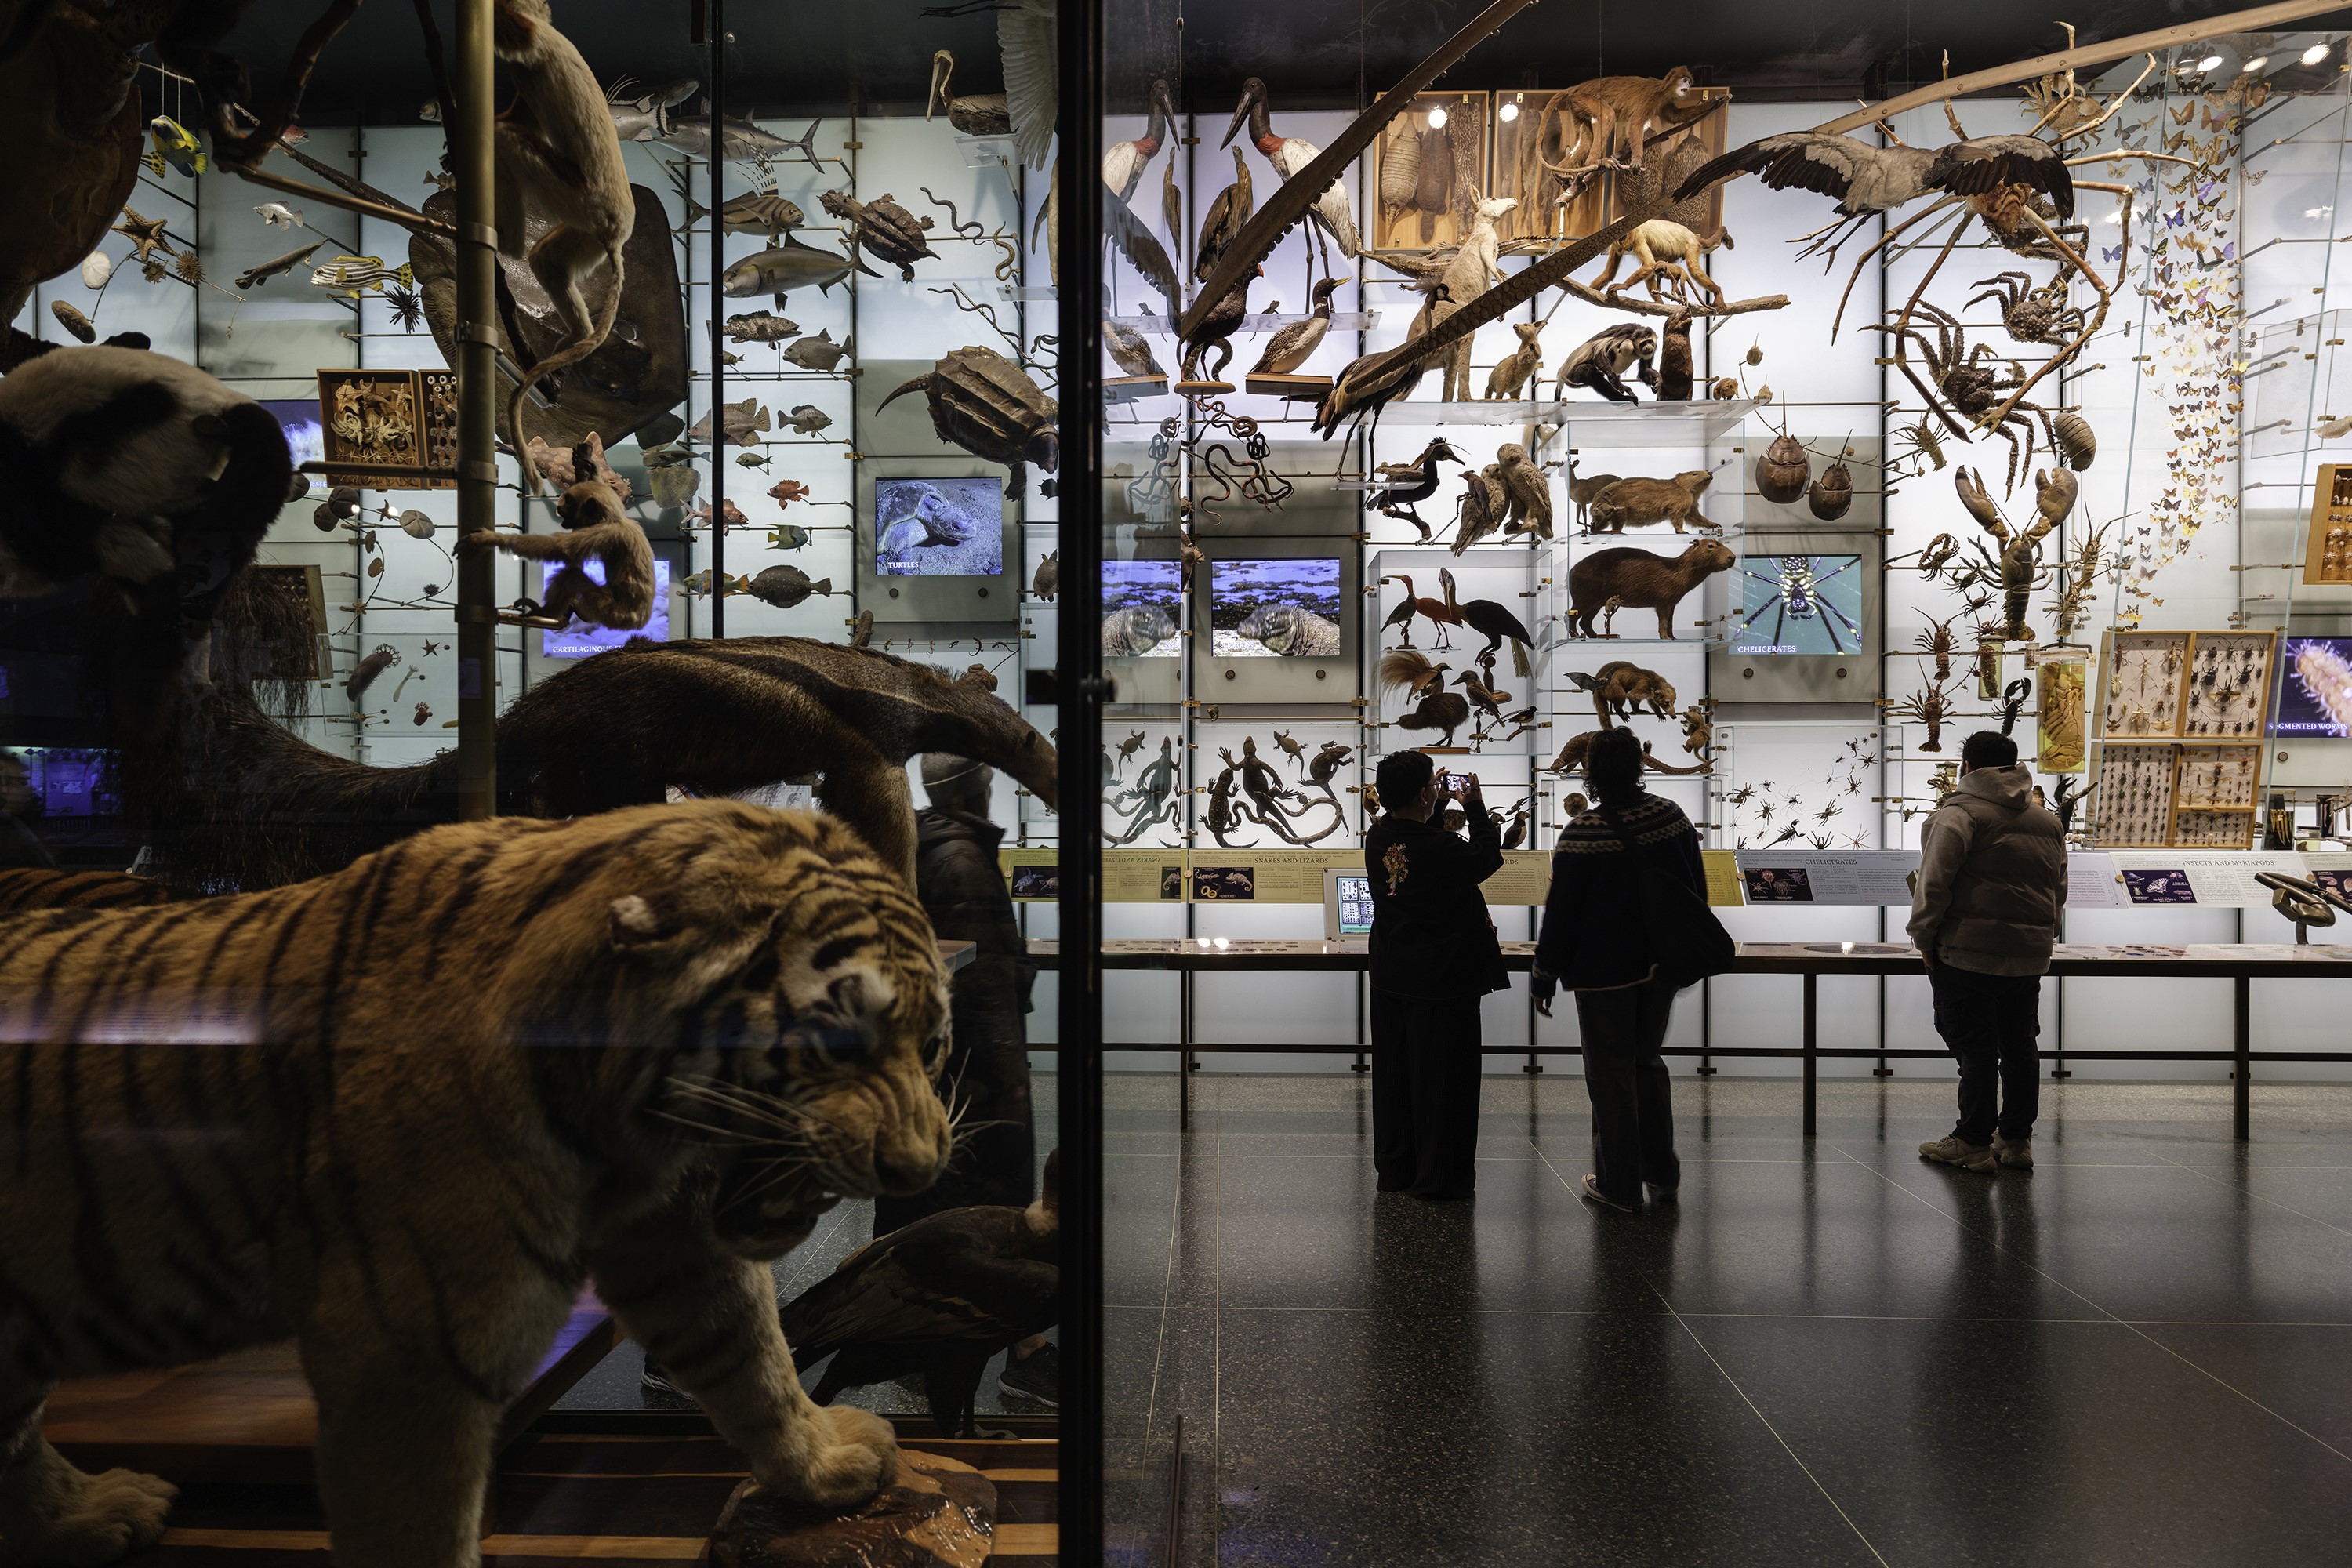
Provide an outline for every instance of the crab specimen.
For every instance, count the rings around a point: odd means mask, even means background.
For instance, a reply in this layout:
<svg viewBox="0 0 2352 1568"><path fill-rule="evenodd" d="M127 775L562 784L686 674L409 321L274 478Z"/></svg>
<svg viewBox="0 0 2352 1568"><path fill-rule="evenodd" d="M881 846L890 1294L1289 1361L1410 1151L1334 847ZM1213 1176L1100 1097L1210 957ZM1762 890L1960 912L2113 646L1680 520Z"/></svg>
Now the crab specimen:
<svg viewBox="0 0 2352 1568"><path fill-rule="evenodd" d="M2013 489L2019 473L2032 459L2036 417L2051 450L2058 449L2050 410L2020 396L2028 381L2021 366L2010 361L2004 375L2000 356L1986 343L1969 344L1962 323L1939 307L1914 298L1894 324L1872 323L1872 329L1888 334L1895 347L1893 362L1926 400L1928 409L1958 439L1968 440L1969 429L1961 417L2000 434L2011 448L2005 489ZM1923 380L1905 350L1916 343L1929 379ZM1923 318L1937 334L1933 343L1909 322L1914 316Z"/></svg>
<svg viewBox="0 0 2352 1568"><path fill-rule="evenodd" d="M1973 285L1984 291L1969 299L1970 306L1990 299L2000 302L2004 325L2013 342L2062 347L2069 338L2079 333L2086 319L2082 310L2068 304L2067 277L2063 272L2037 288L2028 274L2010 269Z"/></svg>

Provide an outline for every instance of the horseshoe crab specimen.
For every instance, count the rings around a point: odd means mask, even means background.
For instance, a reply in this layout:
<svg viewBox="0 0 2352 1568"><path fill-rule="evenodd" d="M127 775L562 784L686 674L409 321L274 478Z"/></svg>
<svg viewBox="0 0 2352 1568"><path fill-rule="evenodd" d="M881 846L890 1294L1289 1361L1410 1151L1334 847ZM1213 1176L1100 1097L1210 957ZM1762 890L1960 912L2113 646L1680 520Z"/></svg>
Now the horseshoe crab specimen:
<svg viewBox="0 0 2352 1568"><path fill-rule="evenodd" d="M939 360L931 372L898 386L877 407L884 407L910 391L924 391L937 436L983 460L1007 464L1011 469L1008 493L1016 500L1024 493L1026 463L1034 463L1051 473L1058 462L1057 404L1013 362L987 348L966 345ZM1051 480L1042 487L1046 495L1054 493Z"/></svg>
<svg viewBox="0 0 2352 1568"><path fill-rule="evenodd" d="M913 263L916 259L937 258L924 236L934 225L930 217L918 219L886 193L872 202L861 203L841 193L827 191L819 195L825 212L850 224L854 243L878 259L899 268L903 280L914 280Z"/></svg>

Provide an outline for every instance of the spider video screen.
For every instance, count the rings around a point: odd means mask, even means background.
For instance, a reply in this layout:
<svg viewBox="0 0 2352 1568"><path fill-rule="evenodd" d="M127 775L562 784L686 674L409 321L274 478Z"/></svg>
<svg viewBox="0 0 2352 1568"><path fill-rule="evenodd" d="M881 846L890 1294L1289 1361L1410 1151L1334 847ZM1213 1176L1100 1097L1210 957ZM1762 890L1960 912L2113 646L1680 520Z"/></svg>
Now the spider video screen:
<svg viewBox="0 0 2352 1568"><path fill-rule="evenodd" d="M999 476L878 479L875 482L875 573L881 576L992 577L1003 574L1003 479Z"/></svg>
<svg viewBox="0 0 2352 1568"><path fill-rule="evenodd" d="M1102 653L1107 657L1178 658L1182 654L1181 629L1181 566L1177 561L1106 560L1102 565Z"/></svg>
<svg viewBox="0 0 2352 1568"><path fill-rule="evenodd" d="M1864 560L1859 554L1827 555L1787 554L1742 557L1739 617L1732 629L1731 652L1741 655L1850 655L1862 650Z"/></svg>
<svg viewBox="0 0 2352 1568"><path fill-rule="evenodd" d="M655 560L655 590L651 617L646 626L633 630L618 630L592 625L575 618L563 629L541 631L541 655L551 658L580 658L623 646L633 637L658 642L669 640L670 562L657 555ZM582 564L590 580L602 584L605 578L604 562L592 558ZM562 563L542 563L541 595L562 567Z"/></svg>
<svg viewBox="0 0 2352 1568"><path fill-rule="evenodd" d="M1215 658L1336 658L1341 654L1341 562L1335 556L1229 559L1212 562L1210 617Z"/></svg>
<svg viewBox="0 0 2352 1568"><path fill-rule="evenodd" d="M2280 683L2270 731L2274 735L2342 739L2352 738L2352 637L2284 637L2279 652Z"/></svg>

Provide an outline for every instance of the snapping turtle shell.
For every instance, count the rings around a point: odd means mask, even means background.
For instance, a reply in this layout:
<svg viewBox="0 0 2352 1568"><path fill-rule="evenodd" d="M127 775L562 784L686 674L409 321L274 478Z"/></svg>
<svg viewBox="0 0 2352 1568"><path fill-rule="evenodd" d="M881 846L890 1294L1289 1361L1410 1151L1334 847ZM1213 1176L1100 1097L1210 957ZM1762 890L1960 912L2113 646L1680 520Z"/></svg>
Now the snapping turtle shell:
<svg viewBox="0 0 2352 1568"><path fill-rule="evenodd" d="M924 235L934 226L931 217L918 219L886 193L872 202L861 203L838 192L822 192L819 198L827 214L845 219L852 226L855 243L877 258L899 268L903 280L914 280L913 260L936 258Z"/></svg>
<svg viewBox="0 0 2352 1568"><path fill-rule="evenodd" d="M1052 473L1058 462L1057 404L1012 361L986 348L966 345L939 360L931 372L905 383L883 399L877 411L911 391L923 390L938 437L984 460L1007 464L1011 470L1008 491L1014 500L1024 493L1025 463L1034 462ZM1054 492L1050 481L1043 489L1048 496Z"/></svg>

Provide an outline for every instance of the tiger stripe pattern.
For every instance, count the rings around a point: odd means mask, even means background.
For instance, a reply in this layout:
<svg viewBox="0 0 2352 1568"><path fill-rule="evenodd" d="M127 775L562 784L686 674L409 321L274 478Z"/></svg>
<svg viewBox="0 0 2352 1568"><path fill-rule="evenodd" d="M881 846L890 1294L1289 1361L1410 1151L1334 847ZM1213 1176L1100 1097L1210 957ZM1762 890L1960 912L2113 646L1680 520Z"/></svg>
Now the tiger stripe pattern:
<svg viewBox="0 0 2352 1568"><path fill-rule="evenodd" d="M341 1566L471 1568L496 1426L586 1283L747 1457L761 1483L831 1508L871 1496L896 1464L890 1426L871 1414L811 1405L792 1370L766 1266L841 1196L919 1192L945 1167L951 1131L935 1087L950 1033L946 980L929 923L902 880L831 819L719 801L630 808L569 822L510 818L432 829L316 880L257 893L134 909L58 909L0 919L0 1560L98 1562L159 1535L172 1489L150 1477L75 1471L39 1436L41 1403L58 1378L175 1363L294 1337L319 1405L318 1479Z"/></svg>
<svg viewBox="0 0 2352 1568"><path fill-rule="evenodd" d="M0 869L0 918L37 909L106 909L145 906L172 900L174 895L161 880L110 871L21 868Z"/></svg>

